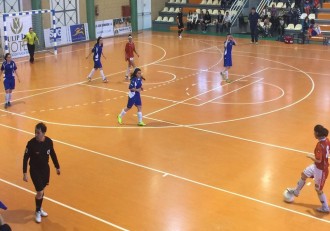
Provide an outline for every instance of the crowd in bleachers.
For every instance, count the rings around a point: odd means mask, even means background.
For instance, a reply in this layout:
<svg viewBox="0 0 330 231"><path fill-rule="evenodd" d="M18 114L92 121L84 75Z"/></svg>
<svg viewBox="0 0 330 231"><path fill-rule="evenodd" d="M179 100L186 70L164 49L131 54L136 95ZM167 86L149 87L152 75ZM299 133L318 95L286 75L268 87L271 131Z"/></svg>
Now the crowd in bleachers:
<svg viewBox="0 0 330 231"><path fill-rule="evenodd" d="M263 37L272 37L277 34L279 39L285 34L285 30L293 30L305 33L307 32L310 33L313 28L318 26L315 23L315 12L320 6L319 0L279 0L276 2L272 2L261 11L260 15L261 19L258 25L259 35Z"/></svg>
<svg viewBox="0 0 330 231"><path fill-rule="evenodd" d="M207 32L210 25L216 25L216 32L229 32L231 24L231 19L237 12L233 11L229 11L230 7L235 0L201 0L200 5L202 7L196 9L194 12L190 11L185 14L186 18L186 30L196 30L200 29L203 33ZM170 7L166 7L161 11L164 16L158 16L155 22L169 22L176 23L176 15L179 11L181 6L175 7L171 4ZM188 1L184 0L170 0L169 3L173 3L184 4ZM215 10L214 6L218 6Z"/></svg>

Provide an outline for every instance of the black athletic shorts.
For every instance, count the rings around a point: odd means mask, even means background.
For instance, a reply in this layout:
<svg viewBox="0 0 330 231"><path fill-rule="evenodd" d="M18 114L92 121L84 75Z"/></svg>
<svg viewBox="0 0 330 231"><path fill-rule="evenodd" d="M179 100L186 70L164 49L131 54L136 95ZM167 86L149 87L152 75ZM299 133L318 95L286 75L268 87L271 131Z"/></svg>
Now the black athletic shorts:
<svg viewBox="0 0 330 231"><path fill-rule="evenodd" d="M30 175L33 183L35 187L36 191L40 191L44 190L44 188L48 185L50 176L50 169L48 165L47 167L41 168L43 169L38 169L30 168Z"/></svg>

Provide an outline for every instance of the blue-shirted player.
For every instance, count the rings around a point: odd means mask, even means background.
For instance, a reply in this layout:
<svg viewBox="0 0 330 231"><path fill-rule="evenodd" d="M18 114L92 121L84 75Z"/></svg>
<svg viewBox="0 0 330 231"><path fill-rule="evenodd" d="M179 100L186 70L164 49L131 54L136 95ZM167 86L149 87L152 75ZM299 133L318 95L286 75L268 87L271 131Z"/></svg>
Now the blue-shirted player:
<svg viewBox="0 0 330 231"><path fill-rule="evenodd" d="M141 70L142 69L136 68L131 76L129 88L128 99L127 107L124 109L122 111L117 117L119 125L120 124L122 124L122 118L132 107L134 105L136 106L138 110L137 114L138 118L138 126L143 126L147 125L142 121L142 103L140 93L143 89L142 84L142 80L146 80L142 77Z"/></svg>
<svg viewBox="0 0 330 231"><path fill-rule="evenodd" d="M91 79L94 73L97 69L100 69L100 72L104 83L107 83L108 81L104 74L102 67L101 58L102 55L106 60L106 58L103 53L103 38L98 36L97 41L93 48L89 54L86 58L87 60L92 53L93 53L94 68L91 71L87 78L89 82Z"/></svg>
<svg viewBox="0 0 330 231"><path fill-rule="evenodd" d="M5 97L5 108L11 106L11 102L10 104L12 91L13 90L15 89L15 73L19 82L20 82L20 80L17 71L17 67L14 61L12 60L10 52L5 55L5 60L2 65L1 68L1 75L2 75L4 71L4 81L3 81L6 94Z"/></svg>
<svg viewBox="0 0 330 231"><path fill-rule="evenodd" d="M238 45L231 34L228 34L225 42L224 43L224 69L220 73L222 77L222 79L228 83L230 83L231 82L228 77L228 70L231 68L232 64L232 49L233 45Z"/></svg>

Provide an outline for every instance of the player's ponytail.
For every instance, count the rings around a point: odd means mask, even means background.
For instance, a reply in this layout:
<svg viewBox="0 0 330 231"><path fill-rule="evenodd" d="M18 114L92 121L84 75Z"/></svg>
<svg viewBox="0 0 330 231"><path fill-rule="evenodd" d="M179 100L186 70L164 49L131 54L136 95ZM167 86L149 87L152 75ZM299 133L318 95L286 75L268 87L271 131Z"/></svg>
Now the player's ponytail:
<svg viewBox="0 0 330 231"><path fill-rule="evenodd" d="M314 131L316 135L318 138L327 137L329 132L328 129L327 129L321 125L317 125L314 127Z"/></svg>

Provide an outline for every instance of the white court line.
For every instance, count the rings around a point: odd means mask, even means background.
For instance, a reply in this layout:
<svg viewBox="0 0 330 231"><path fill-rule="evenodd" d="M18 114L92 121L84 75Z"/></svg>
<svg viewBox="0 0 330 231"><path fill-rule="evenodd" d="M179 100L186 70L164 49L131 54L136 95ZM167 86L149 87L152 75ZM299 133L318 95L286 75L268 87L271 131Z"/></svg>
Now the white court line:
<svg viewBox="0 0 330 231"><path fill-rule="evenodd" d="M316 220L330 224L330 220L321 219L311 215L303 213L290 209L271 203L237 193L207 184L197 181L184 177L174 174L143 165L112 156L99 152L68 143L54 139L52 140L56 142L73 148L74 148L88 152L97 155L122 162L133 166L159 173L163 176L171 176L174 178L178 179L207 188L211 189L225 193L245 199L269 206L296 214ZM34 135L33 133L20 129L6 125L0 123L0 126L28 134ZM4 182L28 192L35 193L26 189L14 184L7 181L2 181ZM200 129L191 127L187 127L193 129L202 130ZM93 219L98 218L89 214ZM63 206L64 204L57 202ZM290 150L294 151L294 149L290 149ZM276 147L281 147L280 145ZM69 206L66 208L70 208ZM79 211L81 210L77 210L77 212ZM89 215L83 214L87 216ZM284 149L289 150L285 148L284 148ZM105 220L100 219L103 221Z"/></svg>
<svg viewBox="0 0 330 231"><path fill-rule="evenodd" d="M264 82L260 84L269 85L279 89L281 91L281 95L275 98L268 100L258 102L254 102L238 103L234 103L218 102L210 102L212 103L224 105L224 104L229 105L229 104L232 105L248 105L261 104L270 102L275 101L281 98L285 95L285 93L283 89L276 85Z"/></svg>
<svg viewBox="0 0 330 231"><path fill-rule="evenodd" d="M207 91L194 96L188 98L179 102L168 106L163 108L147 114L143 116L145 116L146 117L159 112L175 106L181 103L183 103L196 97L203 95L207 93L215 90L221 87L222 86L217 86L219 87L212 88L212 89ZM263 69L262 69L253 73L236 80L234 81L237 81L248 77L252 75L256 74L265 70L269 68L265 68Z"/></svg>
<svg viewBox="0 0 330 231"><path fill-rule="evenodd" d="M154 65L157 65L166 67L170 67L180 69L185 69L195 71L199 71L200 73L205 72L218 74L220 73L216 71L212 71L201 69L190 68L186 67L176 66L161 64L158 63ZM231 72L231 75L236 76L243 76L245 75L233 74Z"/></svg>
<svg viewBox="0 0 330 231"><path fill-rule="evenodd" d="M68 209L81 214L88 217L103 223L107 225L111 226L120 230L127 231L129 231L128 230L115 224L100 218L83 211L70 206L53 199L45 196L43 198L49 201ZM18 185L10 182L1 178L0 177L0 181L11 186L19 189L29 193L35 195L35 192L32 191Z"/></svg>
<svg viewBox="0 0 330 231"><path fill-rule="evenodd" d="M240 90L247 87L259 82L263 80L263 78L259 78L261 79L252 82L243 86L228 92L212 99L204 102L198 105L198 106L202 106L215 100L226 96L232 93ZM233 82L235 82L234 80Z"/></svg>
<svg viewBox="0 0 330 231"><path fill-rule="evenodd" d="M168 83L174 81L177 77L174 73L162 71L156 71L160 73L165 73L173 76L174 77L170 80L165 81L161 82L151 83L147 82L143 82L143 85L148 85L157 84L161 84Z"/></svg>
<svg viewBox="0 0 330 231"><path fill-rule="evenodd" d="M295 72L301 72L297 70L287 69L277 68L271 67L269 69L284 71ZM329 73L321 73L311 72L307 72L305 73L316 75L330 75Z"/></svg>

